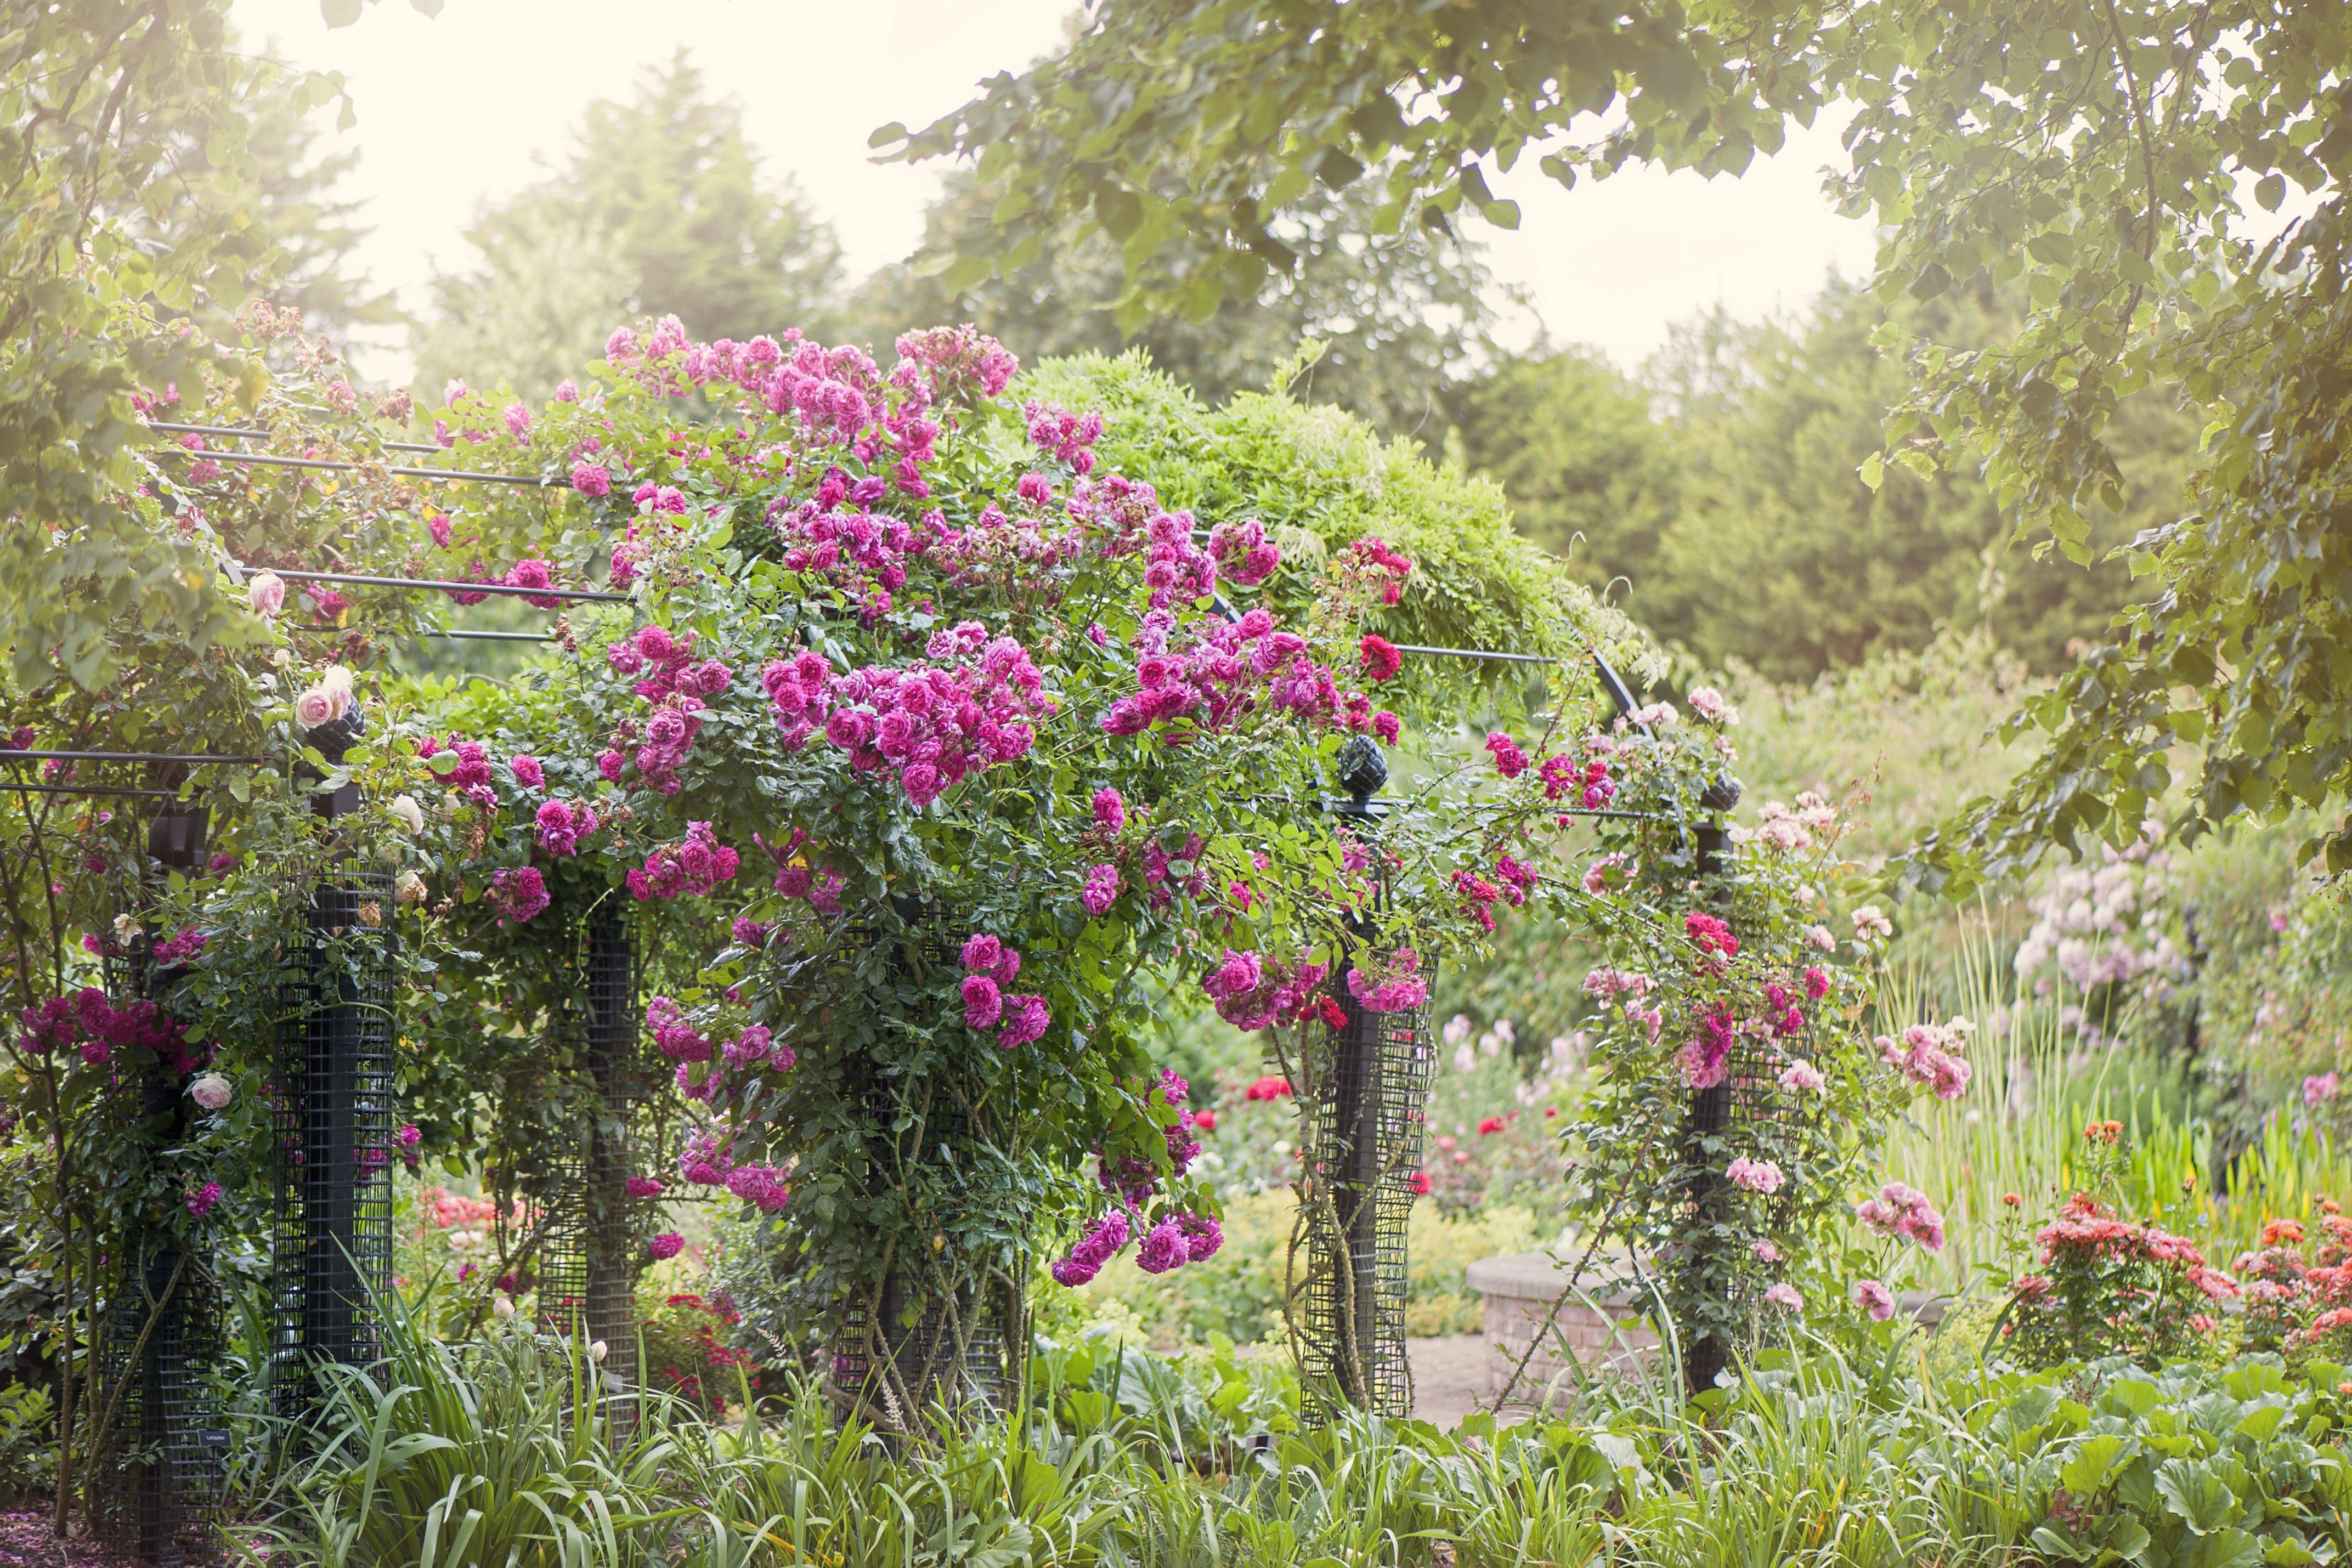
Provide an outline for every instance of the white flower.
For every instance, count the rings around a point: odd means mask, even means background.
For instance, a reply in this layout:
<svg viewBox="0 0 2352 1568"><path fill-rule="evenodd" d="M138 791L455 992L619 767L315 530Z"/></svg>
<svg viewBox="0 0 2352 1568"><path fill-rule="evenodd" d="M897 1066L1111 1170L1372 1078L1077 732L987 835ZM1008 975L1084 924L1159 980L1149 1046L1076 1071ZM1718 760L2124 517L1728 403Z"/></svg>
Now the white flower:
<svg viewBox="0 0 2352 1568"><path fill-rule="evenodd" d="M1503 1042L1496 1032L1489 1030L1480 1036L1477 1044L1479 1053L1491 1059L1498 1055Z"/></svg>
<svg viewBox="0 0 2352 1568"><path fill-rule="evenodd" d="M1457 1013L1444 1026L1443 1038L1447 1044L1456 1044L1468 1038L1474 1027L1467 1015Z"/></svg>
<svg viewBox="0 0 2352 1568"><path fill-rule="evenodd" d="M608 1343L602 1339L591 1343L590 1353L594 1362L603 1363L608 1355Z"/></svg>
<svg viewBox="0 0 2352 1568"><path fill-rule="evenodd" d="M404 871L394 883L394 891L396 903L403 905L412 905L424 903L428 895L426 884L415 870Z"/></svg>
<svg viewBox="0 0 2352 1568"><path fill-rule="evenodd" d="M505 1296L499 1296L493 1299L493 1310L496 1315L502 1319L512 1318L516 1310L513 1302Z"/></svg>
<svg viewBox="0 0 2352 1568"><path fill-rule="evenodd" d="M136 940L142 933L142 927L137 920L127 915L118 915L111 925L118 941L127 945Z"/></svg>
<svg viewBox="0 0 2352 1568"><path fill-rule="evenodd" d="M388 808L390 814L402 824L405 831L412 836L422 831L425 823L424 810L412 795L403 793L394 797Z"/></svg>
<svg viewBox="0 0 2352 1568"><path fill-rule="evenodd" d="M235 1096L234 1086L226 1076L216 1071L207 1071L198 1076L190 1083L187 1092L200 1107L208 1112L217 1112L231 1103Z"/></svg>
<svg viewBox="0 0 2352 1568"><path fill-rule="evenodd" d="M1852 920L1857 937L1875 936L1881 938L1890 936L1893 929L1891 922L1874 904L1861 905L1853 912Z"/></svg>

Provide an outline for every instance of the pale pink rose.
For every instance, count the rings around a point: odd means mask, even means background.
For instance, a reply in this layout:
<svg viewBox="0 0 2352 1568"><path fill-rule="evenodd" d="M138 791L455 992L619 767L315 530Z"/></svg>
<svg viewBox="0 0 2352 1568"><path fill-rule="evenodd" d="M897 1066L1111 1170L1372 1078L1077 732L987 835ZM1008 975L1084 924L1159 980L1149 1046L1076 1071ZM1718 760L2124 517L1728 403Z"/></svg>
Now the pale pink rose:
<svg viewBox="0 0 2352 1568"><path fill-rule="evenodd" d="M1896 1304L1894 1295L1885 1285L1874 1280L1864 1279L1856 1281L1853 1292L1855 1302L1874 1321L1885 1321L1894 1315Z"/></svg>
<svg viewBox="0 0 2352 1568"><path fill-rule="evenodd" d="M282 610L286 595L285 581L275 573L264 570L251 580L248 591L250 606L255 612L267 618L276 618Z"/></svg>
<svg viewBox="0 0 2352 1568"><path fill-rule="evenodd" d="M1763 1300L1767 1302L1792 1312L1801 1312L1803 1304L1801 1295L1794 1286L1784 1281L1774 1284L1764 1291Z"/></svg>
<svg viewBox="0 0 2352 1568"><path fill-rule="evenodd" d="M189 1086L188 1092L200 1107L208 1112L217 1112L230 1103L234 1098L234 1087L226 1077L217 1072L206 1072L195 1078Z"/></svg>
<svg viewBox="0 0 2352 1568"><path fill-rule="evenodd" d="M298 723L307 729L317 729L333 721L341 712L341 704L337 695L322 686L313 686L302 692L296 699L295 715Z"/></svg>

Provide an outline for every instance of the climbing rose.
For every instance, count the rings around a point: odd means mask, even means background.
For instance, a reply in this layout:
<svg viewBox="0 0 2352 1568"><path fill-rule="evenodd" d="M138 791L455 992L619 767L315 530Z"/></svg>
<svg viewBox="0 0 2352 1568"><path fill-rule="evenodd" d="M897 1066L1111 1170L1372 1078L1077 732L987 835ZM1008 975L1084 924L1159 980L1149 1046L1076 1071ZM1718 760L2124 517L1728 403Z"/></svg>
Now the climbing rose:
<svg viewBox="0 0 2352 1568"><path fill-rule="evenodd" d="M578 493L589 498L599 498L608 494L611 488L610 474L603 465L583 461L574 465L571 475L572 487Z"/></svg>
<svg viewBox="0 0 2352 1568"><path fill-rule="evenodd" d="M627 1197L635 1199L646 1199L659 1197L664 1190L664 1185L656 1178L634 1176L626 1178L625 1188Z"/></svg>
<svg viewBox="0 0 2352 1568"><path fill-rule="evenodd" d="M1777 1164L1769 1160L1756 1161L1742 1156L1734 1159L1727 1168L1726 1175L1734 1185L1747 1190L1768 1196L1777 1193L1785 1183L1785 1175Z"/></svg>
<svg viewBox="0 0 2352 1568"><path fill-rule="evenodd" d="M683 1249L685 1243L682 1236L676 1232L664 1232L654 1237L647 1245L651 1256L656 1261L665 1260L677 1255Z"/></svg>
<svg viewBox="0 0 2352 1568"><path fill-rule="evenodd" d="M282 610L286 594L285 581L273 572L262 571L254 578L249 587L249 602L254 612L266 618L275 618Z"/></svg>
<svg viewBox="0 0 2352 1568"><path fill-rule="evenodd" d="M223 1195L223 1188L218 1182L208 1181L189 1198L186 1204L187 1210L193 1217L203 1218Z"/></svg>
<svg viewBox="0 0 2352 1568"><path fill-rule="evenodd" d="M1144 1272L1157 1275L1181 1267L1188 1260L1189 1252L1186 1239L1175 1218L1171 1217L1153 1227L1138 1249L1136 1266Z"/></svg>
<svg viewBox="0 0 2352 1568"><path fill-rule="evenodd" d="M1094 866L1088 873L1080 899L1081 904L1090 915L1099 917L1108 912L1115 901L1118 891L1118 871L1115 865L1106 862Z"/></svg>
<svg viewBox="0 0 2352 1568"><path fill-rule="evenodd" d="M1888 1288L1877 1280L1863 1279L1855 1282L1853 1291L1854 1301L1874 1321L1885 1321L1893 1316L1895 1307L1895 1299Z"/></svg>
<svg viewBox="0 0 2352 1568"><path fill-rule="evenodd" d="M1763 1294L1763 1300L1767 1302L1792 1312L1802 1311L1803 1302L1801 1296L1795 1287L1786 1281L1780 1281L1768 1288Z"/></svg>
<svg viewBox="0 0 2352 1568"><path fill-rule="evenodd" d="M544 787L543 768L538 759L527 754L518 754L511 759L510 768L519 784L533 789Z"/></svg>
<svg viewBox="0 0 2352 1568"><path fill-rule="evenodd" d="M1377 634L1366 634L1360 640L1359 650L1360 659L1366 678L1375 683L1383 682L1394 675L1402 666L1402 654L1394 645Z"/></svg>
<svg viewBox="0 0 2352 1568"><path fill-rule="evenodd" d="M997 1023L1003 1012L1003 998L995 982L985 975L973 974L967 976L961 983L961 993L964 1007L964 1019L968 1026L976 1030L986 1030Z"/></svg>
<svg viewBox="0 0 2352 1568"><path fill-rule="evenodd" d="M234 1098L234 1087L226 1077L217 1071L208 1071L196 1078L189 1086L188 1092L200 1107L208 1112L217 1112L230 1103Z"/></svg>
<svg viewBox="0 0 2352 1568"><path fill-rule="evenodd" d="M1524 771L1528 765L1526 754L1507 732L1496 731L1488 733L1484 745L1491 754L1497 771L1504 779L1515 779Z"/></svg>
<svg viewBox="0 0 2352 1568"><path fill-rule="evenodd" d="M1093 807L1096 821L1102 831L1114 836L1123 831L1127 820L1125 803L1118 790L1111 787L1106 786L1096 789L1093 799Z"/></svg>

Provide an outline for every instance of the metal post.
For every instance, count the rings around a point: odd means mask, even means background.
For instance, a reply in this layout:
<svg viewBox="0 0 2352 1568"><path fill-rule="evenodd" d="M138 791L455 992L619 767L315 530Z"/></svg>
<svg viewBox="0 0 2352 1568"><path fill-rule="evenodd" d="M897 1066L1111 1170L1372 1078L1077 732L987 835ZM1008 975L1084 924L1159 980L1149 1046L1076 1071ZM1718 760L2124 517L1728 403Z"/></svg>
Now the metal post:
<svg viewBox="0 0 2352 1568"><path fill-rule="evenodd" d="M635 1293L644 1256L625 1186L632 1170L629 1126L638 1039L635 946L623 903L610 894L589 915L586 937L587 1061L594 1089L594 1113L583 1165L587 1253L584 1320L588 1337L607 1346L603 1370L616 1396L607 1402L615 1436L635 1428L637 1378Z"/></svg>
<svg viewBox="0 0 2352 1568"><path fill-rule="evenodd" d="M101 1530L147 1564L175 1564L187 1559L190 1531L208 1523L215 1486L215 1411L194 1363L202 1353L208 1315L194 1310L198 1269L184 1264L177 1243L168 1231L126 1235L117 1352L142 1343L137 1365L120 1365L114 1375L126 1381L115 1425L130 1435L131 1460L123 1487L101 1506ZM202 803L171 799L159 805L149 820L139 915L142 926L152 921L154 870L194 872L205 859L210 812ZM177 1142L186 1132L182 1077L170 1061L158 1060L139 1085L141 1120L157 1148ZM179 971L153 967L156 933L145 928L126 955L131 972L108 988L159 1003L170 993ZM171 767L159 779L174 797L185 768Z"/></svg>
<svg viewBox="0 0 2352 1568"><path fill-rule="evenodd" d="M1691 1174L1687 1189L1695 1232L1724 1207L1729 1188L1705 1145L1726 1131L1734 1117L1733 1088L1729 1074L1723 1082L1690 1092L1683 1158ZM1695 852L1695 890L1698 900L1728 917L1730 891L1726 883L1727 831L1722 818L1740 799L1739 781L1721 774L1699 799L1711 818L1692 830ZM1728 1360L1727 1348L1714 1333L1698 1333L1694 1325L1683 1330L1683 1375L1686 1391L1695 1393L1712 1387ZM1701 1275L1712 1260L1696 1249L1677 1261L1687 1275Z"/></svg>
<svg viewBox="0 0 2352 1568"><path fill-rule="evenodd" d="M1312 1176L1327 1183L1334 1225L1310 1225L1310 1283L1307 1291L1305 1380L1310 1387L1361 1409L1399 1416L1410 1415L1411 1384L1402 1344L1406 1271L1405 1234L1423 1123L1430 1047L1423 1019L1370 1011L1340 983L1330 991L1346 1019L1329 1037L1320 1103L1301 1109L1318 1118L1322 1165ZM1359 737L1341 752L1339 781L1349 799L1336 810L1355 832L1370 834L1381 818L1370 799L1386 782L1388 769L1376 746ZM1369 951L1380 939L1379 908L1349 917L1349 951Z"/></svg>
<svg viewBox="0 0 2352 1568"><path fill-rule="evenodd" d="M311 894L309 937L281 1041L279 1073L281 1166L278 1350L289 1396L299 1404L310 1363L364 1364L376 1354L370 1299L390 1286L391 1001L383 975L392 929L389 879L344 864ZM331 766L338 766L364 728L363 715L355 707L307 737ZM358 786L347 783L313 798L313 811L329 825L359 808Z"/></svg>

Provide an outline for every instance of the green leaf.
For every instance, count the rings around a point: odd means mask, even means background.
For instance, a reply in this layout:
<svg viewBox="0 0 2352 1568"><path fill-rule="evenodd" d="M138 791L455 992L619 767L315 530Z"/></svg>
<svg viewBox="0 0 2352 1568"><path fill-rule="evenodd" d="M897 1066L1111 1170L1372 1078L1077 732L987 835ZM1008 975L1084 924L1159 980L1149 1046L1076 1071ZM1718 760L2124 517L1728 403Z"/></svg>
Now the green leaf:
<svg viewBox="0 0 2352 1568"><path fill-rule="evenodd" d="M1858 476L1864 486L1874 492L1881 487L1885 475L1885 465L1883 455L1880 452L1873 452L1864 458L1857 469Z"/></svg>

